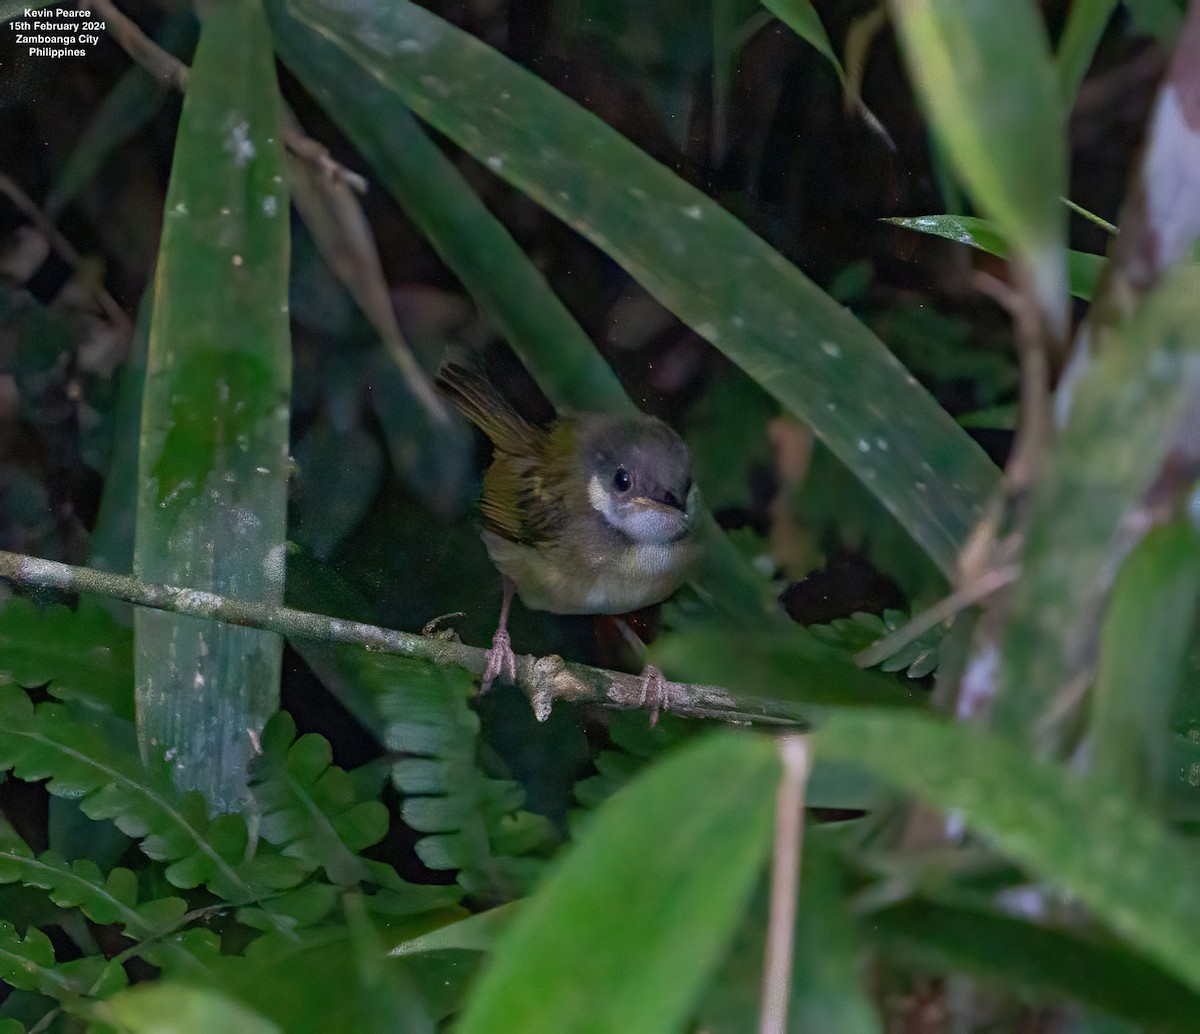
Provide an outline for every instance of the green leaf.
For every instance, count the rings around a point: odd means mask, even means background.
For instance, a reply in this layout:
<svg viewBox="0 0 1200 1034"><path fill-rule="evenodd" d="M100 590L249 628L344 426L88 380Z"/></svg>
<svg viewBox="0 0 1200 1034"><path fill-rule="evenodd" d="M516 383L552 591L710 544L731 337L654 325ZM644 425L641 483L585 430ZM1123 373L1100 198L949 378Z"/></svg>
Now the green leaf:
<svg viewBox="0 0 1200 1034"><path fill-rule="evenodd" d="M826 31L815 8L809 0L764 0L762 5L826 58L834 68L840 79L845 80L845 73L840 61L834 51Z"/></svg>
<svg viewBox="0 0 1200 1034"><path fill-rule="evenodd" d="M605 124L487 46L412 3L389 3L336 11L309 0L294 0L288 10L341 48L384 87L495 171L605 250L671 310L709 340L813 428L886 505L947 574L995 481L995 470L983 454L863 325L715 203L627 142Z"/></svg>
<svg viewBox="0 0 1200 1034"><path fill-rule="evenodd" d="M145 68L136 65L125 73L105 96L101 105L58 173L44 207L51 218L56 218L66 204L75 199L119 148L138 133L155 115L172 92L171 85ZM155 42L166 51L182 56L195 42L195 21L191 12L179 11L168 15L154 34Z"/></svg>
<svg viewBox="0 0 1200 1034"><path fill-rule="evenodd" d="M810 836L803 858L796 926L795 961L792 986L791 1029L805 1031L837 1031L841 1034L882 1034L883 1028L879 1014L867 994L860 934L851 911L846 882L839 860L817 836Z"/></svg>
<svg viewBox="0 0 1200 1034"><path fill-rule="evenodd" d="M850 653L825 644L808 630L797 626L788 631L751 633L721 628L698 627L661 636L651 647L653 663L678 680L721 685L739 697L746 696L750 707L754 697L797 700L814 704L814 715L825 705L911 705L921 702L922 697L884 673L857 668Z"/></svg>
<svg viewBox="0 0 1200 1034"><path fill-rule="evenodd" d="M619 410L631 407L630 400L581 327L501 222L492 215L458 169L387 89L337 48L288 17L275 16L276 44L286 61L317 100L321 102L382 178L383 182L495 326L515 350L556 407L580 410Z"/></svg>
<svg viewBox="0 0 1200 1034"><path fill-rule="evenodd" d="M881 1022L866 992L860 941L836 856L823 843L819 827L808 832L801 869L787 1030L802 1034L881 1034ZM758 1014L761 1007L763 954L767 933L768 902L764 887L714 979L699 1014L701 1029L717 1034L751 1034L759 1030Z"/></svg>
<svg viewBox="0 0 1200 1034"><path fill-rule="evenodd" d="M416 845L417 854L430 869L456 869L461 887L483 902L506 901L525 892L542 869L539 860L525 855L554 844L559 839L546 819L521 811L525 795L517 783L488 777L479 766L479 718L467 703L476 691L471 676L463 670L348 648L338 651L344 668L362 685L375 690L385 725L385 743L401 758L392 765L392 780L403 797L401 816L408 825L425 835ZM519 838L519 858L507 854L512 825L533 824L532 836Z"/></svg>
<svg viewBox="0 0 1200 1034"><path fill-rule="evenodd" d="M709 736L656 765L601 807L583 838L528 900L502 938L468 1001L458 1028L460 1034L496 1034L577 1031L655 1034L680 1028L734 929L761 870L771 836L774 790L781 771L772 740L723 733Z"/></svg>
<svg viewBox="0 0 1200 1034"><path fill-rule="evenodd" d="M5 825L0 825L0 883L20 882L24 885L46 889L54 903L64 908L79 907L90 920L101 925L122 924L129 936L140 939L157 936L175 927L186 911L186 903L179 897L168 897L138 905L139 892L137 876L130 869L116 868L105 876L94 863L86 859L68 863L55 853L48 851L37 857L16 833Z"/></svg>
<svg viewBox="0 0 1200 1034"><path fill-rule="evenodd" d="M989 216L1032 275L1040 306L1056 337L1065 341L1067 329L1065 246L1066 218L1060 200L1068 191L1064 111L1040 13L1035 0L1013 0L999 5L987 0L896 0L890 7L908 68L933 129L978 206Z"/></svg>
<svg viewBox="0 0 1200 1034"><path fill-rule="evenodd" d="M153 859L169 863L165 878L175 886L186 888L205 883L217 895L231 902L250 902L302 881L306 873L299 863L260 848L253 859L245 860L246 828L241 816L228 815L210 823L204 801L197 795L180 795L161 764L144 767L138 758L130 725L120 722L101 723L91 714L80 714L58 704L41 704L35 711L24 692L12 687L0 687L0 768L10 768L24 781L48 780L47 789L51 794L76 800L85 814L94 819L112 819L125 834L142 840L142 851Z"/></svg>
<svg viewBox="0 0 1200 1034"><path fill-rule="evenodd" d="M1171 976L1126 949L995 912L916 899L869 914L862 923L873 939L879 939L889 952L941 973L974 974L994 985L1018 989L1023 996L1054 1000L1071 999L1161 1031L1182 1034L1194 1030L1200 999Z"/></svg>
<svg viewBox="0 0 1200 1034"><path fill-rule="evenodd" d="M0 25L19 17L26 8L37 9L50 5L54 0L33 0L33 2L25 2L25 0L0 0Z"/></svg>
<svg viewBox="0 0 1200 1034"><path fill-rule="evenodd" d="M289 210L280 124L281 108L268 28L258 0L221 0L206 9L176 140L158 263L141 433L134 571L140 579L235 595L246 600L281 603L283 595L290 363L287 305ZM253 753L252 737L277 708L281 642L274 634L140 609L136 614L139 739L145 752L174 749L176 777L184 788L201 790L215 810L231 810L245 802L246 764Z"/></svg>
<svg viewBox="0 0 1200 1034"><path fill-rule="evenodd" d="M34 991L53 999L70 1012L89 1015L89 1007L82 999L90 995L102 996L110 994L122 987L127 979L119 962L110 962L101 956L91 956L63 964L57 962L52 942L40 929L30 928L23 940L11 923L0 919L0 979L18 990Z"/></svg>
<svg viewBox="0 0 1200 1034"><path fill-rule="evenodd" d="M294 453L299 468L297 509L299 520L294 536L320 560L328 560L343 540L360 523L381 485L384 467L382 451L375 437L358 425L341 432L324 419L312 426L296 446ZM347 457L353 457L355 462L347 463Z"/></svg>
<svg viewBox="0 0 1200 1034"><path fill-rule="evenodd" d="M133 637L129 630L118 625L106 610L85 601L74 611L62 605L41 607L15 596L0 607L0 669L21 687L32 688L45 685L48 692L62 700L73 700L112 711L119 716L133 718Z"/></svg>
<svg viewBox="0 0 1200 1034"><path fill-rule="evenodd" d="M223 993L232 993L290 1034L329 1034L335 1032L366 1034L432 1034L433 1026L424 1003L409 979L405 961L388 957L382 945L376 943L372 951L364 954L344 924L295 936L271 933L252 942L244 957L222 956L213 967ZM240 1029L213 1027L211 1031L236 1030Z"/></svg>
<svg viewBox="0 0 1200 1034"><path fill-rule="evenodd" d="M390 953L396 957L451 950L486 952L492 951L499 936L508 929L521 908L521 902L510 902L447 924L396 945Z"/></svg>
<svg viewBox="0 0 1200 1034"><path fill-rule="evenodd" d="M331 764L333 752L325 739L312 733L295 740L296 726L287 712L280 712L266 725L260 741L261 753L252 764L251 788L261 813L260 836L280 849L284 855L300 859L310 872L323 867L330 881L343 886L367 879L368 868L357 852L378 842L387 833L388 813L381 801L360 799L351 778L340 768Z"/></svg>
<svg viewBox="0 0 1200 1034"><path fill-rule="evenodd" d="M1084 79L1106 26L1118 5L1118 0L1072 0L1065 27L1060 38L1056 55L1060 92L1064 104L1068 109L1072 107L1078 90Z"/></svg>
<svg viewBox="0 0 1200 1034"><path fill-rule="evenodd" d="M974 217L951 215L933 215L914 217L885 219L884 221L920 232L934 235L965 244L1001 258L1007 258L1010 252L1008 244L997 230L986 220ZM1086 301L1090 301L1107 260L1105 256L1070 250L1067 254L1069 289L1072 296Z"/></svg>
<svg viewBox="0 0 1200 1034"><path fill-rule="evenodd" d="M1170 778L1168 766L1169 720L1191 642L1200 587L1200 540L1189 522L1178 521L1152 530L1125 561L1117 577L1102 628L1097 679L1091 702L1092 766L1097 775L1110 778L1115 786L1148 790L1161 801Z"/></svg>
<svg viewBox="0 0 1200 1034"><path fill-rule="evenodd" d="M1027 751L1005 739L961 725L952 725L924 716L894 712L847 711L833 715L813 738L816 756L853 762L944 810L960 813L968 826L987 837L1002 852L1077 899L1144 954L1195 990L1200 990L1200 883L1196 879L1193 847L1164 829L1130 799L1093 781L1079 779L1060 767L1030 758Z"/></svg>
<svg viewBox="0 0 1200 1034"><path fill-rule="evenodd" d="M1075 675L1079 662L1093 653L1098 604L1105 599L1123 553L1132 543L1122 536L1122 522L1136 509L1159 474L1190 399L1200 383L1200 345L1193 330L1200 321L1200 267L1180 267L1169 273L1092 361L1074 388L1071 409L1042 475L1032 491L1022 575L1013 590L1009 620L1002 648L995 719L1000 731L1035 737L1037 723Z"/></svg>
<svg viewBox="0 0 1200 1034"><path fill-rule="evenodd" d="M115 1022L132 1034L211 1034L215 1031L236 1031L240 1034L282 1034L281 1029L267 1019L219 991L194 987L167 981L159 981L132 988L109 1000L106 1006Z"/></svg>

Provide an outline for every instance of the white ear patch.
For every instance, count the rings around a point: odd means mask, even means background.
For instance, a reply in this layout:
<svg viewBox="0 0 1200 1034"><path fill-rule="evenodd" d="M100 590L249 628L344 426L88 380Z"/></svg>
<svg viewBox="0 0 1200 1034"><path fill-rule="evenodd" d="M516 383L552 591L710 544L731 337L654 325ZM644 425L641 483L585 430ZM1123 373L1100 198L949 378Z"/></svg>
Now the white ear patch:
<svg viewBox="0 0 1200 1034"><path fill-rule="evenodd" d="M601 482L598 476L593 475L588 482L588 497L593 508L607 518L611 518L612 508L611 499Z"/></svg>

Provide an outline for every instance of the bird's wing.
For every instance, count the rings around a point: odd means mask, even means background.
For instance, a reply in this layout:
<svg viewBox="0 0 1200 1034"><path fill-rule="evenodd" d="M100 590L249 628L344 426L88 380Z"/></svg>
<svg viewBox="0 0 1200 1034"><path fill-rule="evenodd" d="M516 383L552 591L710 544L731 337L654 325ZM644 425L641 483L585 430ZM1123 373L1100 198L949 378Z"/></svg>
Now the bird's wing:
<svg viewBox="0 0 1200 1034"><path fill-rule="evenodd" d="M539 430L539 436L524 453L514 454L497 449L492 465L485 475L480 505L488 530L513 542L536 546L555 540L562 532L569 519L567 502L573 452L572 437L569 425L559 424L549 431Z"/></svg>

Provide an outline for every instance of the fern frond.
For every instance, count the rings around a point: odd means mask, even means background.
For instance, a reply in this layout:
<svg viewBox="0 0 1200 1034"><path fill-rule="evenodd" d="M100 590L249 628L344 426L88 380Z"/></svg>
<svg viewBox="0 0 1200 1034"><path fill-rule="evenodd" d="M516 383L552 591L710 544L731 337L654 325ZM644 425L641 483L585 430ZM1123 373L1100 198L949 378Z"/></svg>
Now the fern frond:
<svg viewBox="0 0 1200 1034"><path fill-rule="evenodd" d="M541 864L531 853L548 848L558 840L548 820L522 810L524 795L518 783L487 777L479 762L479 719L468 705L475 688L467 672L411 659L349 650L343 657L362 683L375 690L385 722L387 747L404 755L392 768L393 782L403 796L401 815L406 823L426 835L415 846L420 859L432 869L459 869L459 884L480 900L503 901L517 896L530 887Z"/></svg>
<svg viewBox="0 0 1200 1034"><path fill-rule="evenodd" d="M185 915L187 907L182 898L172 896L139 903L138 875L126 868L115 868L106 877L94 862L84 858L70 864L51 850L36 857L23 839L10 828L0 825L0 884L19 882L24 885L47 890L54 903L63 908L79 908L89 919L100 925L121 924L130 938L139 939L159 936L175 928Z"/></svg>
<svg viewBox="0 0 1200 1034"><path fill-rule="evenodd" d="M45 685L49 693L63 700L77 700L132 720L134 705L133 656L133 632L117 624L109 612L98 606L82 603L76 611L62 605L38 606L23 597L12 597L0 607L0 672L7 673L14 682L27 688Z"/></svg>
<svg viewBox="0 0 1200 1034"><path fill-rule="evenodd" d="M356 852L378 842L388 831L388 811L380 801L360 799L352 778L341 768L332 764L332 751L326 739L313 733L296 739L296 725L289 715L281 711L267 723L260 740L262 754L253 763L250 786L261 815L259 834L287 856L299 859L310 872L322 867L331 882L344 887L370 878L366 865Z"/></svg>
<svg viewBox="0 0 1200 1034"><path fill-rule="evenodd" d="M128 981L123 967L117 962L110 962L102 956L91 956L65 963L58 963L50 939L40 930L32 927L23 939L11 923L0 919L0 979L17 989L39 993L56 1001L67 1010L80 1015L92 1015L87 1000L106 997L125 987Z"/></svg>
<svg viewBox="0 0 1200 1034"><path fill-rule="evenodd" d="M210 821L203 798L196 793L181 795L162 766L142 766L131 724L115 720L99 723L92 712L85 716L61 704L47 703L34 708L25 693L14 686L0 686L0 769L12 768L18 777L28 781L47 779L49 793L77 800L84 813L93 819L111 819L126 834L141 841L141 850L151 858L168 864L164 875L172 885L185 889L205 884L214 894L233 903L250 903L297 884L309 875L299 860L268 851L251 851L245 820L240 815L222 815Z"/></svg>
<svg viewBox="0 0 1200 1034"><path fill-rule="evenodd" d="M881 617L872 613L857 612L846 618L837 619L825 625L809 625L807 630L822 642L853 654L866 648L879 639L902 627L909 619L909 615L901 610L887 609ZM908 678L920 678L933 672L940 662L940 646L944 633L942 626L937 626L903 647L898 652L882 661L878 666L885 672L905 671Z"/></svg>

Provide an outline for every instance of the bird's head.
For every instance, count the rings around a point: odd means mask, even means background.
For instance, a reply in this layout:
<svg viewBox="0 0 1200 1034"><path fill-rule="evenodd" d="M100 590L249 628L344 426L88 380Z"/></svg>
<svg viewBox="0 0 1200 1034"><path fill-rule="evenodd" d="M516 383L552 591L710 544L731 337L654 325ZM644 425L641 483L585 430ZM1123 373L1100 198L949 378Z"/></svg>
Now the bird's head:
<svg viewBox="0 0 1200 1034"><path fill-rule="evenodd" d="M674 430L658 419L642 416L631 418L593 418L581 432L577 454L583 466L589 503L610 526L640 544L668 544L684 538L691 530L698 501L697 490L692 480L691 456L688 447Z"/></svg>

